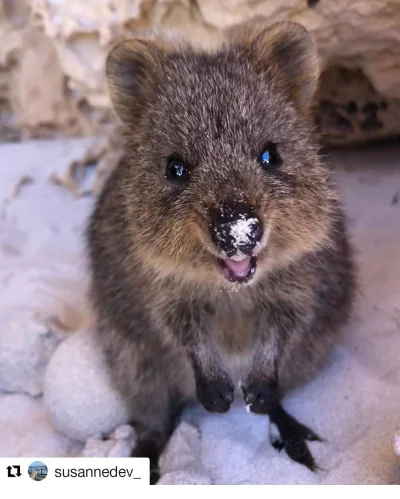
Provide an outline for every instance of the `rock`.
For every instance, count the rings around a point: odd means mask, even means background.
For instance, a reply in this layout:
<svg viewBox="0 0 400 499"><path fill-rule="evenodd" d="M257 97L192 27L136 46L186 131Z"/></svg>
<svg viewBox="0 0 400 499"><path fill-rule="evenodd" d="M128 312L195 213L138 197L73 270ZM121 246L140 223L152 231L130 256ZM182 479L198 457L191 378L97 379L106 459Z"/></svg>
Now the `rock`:
<svg viewBox="0 0 400 499"><path fill-rule="evenodd" d="M195 471L189 470L182 470L172 471L161 477L157 485L212 485L212 480L208 475L204 474L200 474Z"/></svg>
<svg viewBox="0 0 400 499"><path fill-rule="evenodd" d="M398 461L393 452L393 427L391 418L387 418L386 420L382 420L382 426L374 426L364 434L362 438L346 449L337 456L335 461L330 464L331 469L325 480L325 485L332 485L336 484L353 485L357 484L376 485L399 484L400 475Z"/></svg>
<svg viewBox="0 0 400 499"><path fill-rule="evenodd" d="M67 336L65 332L58 329L37 312L27 307L14 305L9 307L3 306L0 315L0 390L7 392L21 392L29 395L36 396L41 395L44 372L49 359L60 342Z"/></svg>
<svg viewBox="0 0 400 499"><path fill-rule="evenodd" d="M132 451L136 441L136 435L133 427L126 425L121 425L115 429L115 430L108 438L104 439L100 435L96 435L88 439L84 448L80 455L82 457L130 457Z"/></svg>
<svg viewBox="0 0 400 499"><path fill-rule="evenodd" d="M7 116L0 124L0 131L4 133L9 140L26 136L53 136L55 132L53 124L65 131L69 130L70 135L83 134L85 125L83 117L78 108L77 96L66 92L65 85L65 76L62 70L54 44L49 42L49 38L31 22L31 2L25 0L14 0L10 2L0 2L0 37L2 41L0 52L0 109L2 117Z"/></svg>
<svg viewBox="0 0 400 499"><path fill-rule="evenodd" d="M115 442L111 440L103 440L99 438L90 437L86 442L85 446L80 455L80 457L106 457L111 450Z"/></svg>
<svg viewBox="0 0 400 499"><path fill-rule="evenodd" d="M48 457L62 457L75 456L82 450L82 444L61 435L53 428L40 398L35 398L22 394L0 395L0 456L4 458L19 457L30 457L35 458L39 456Z"/></svg>
<svg viewBox="0 0 400 499"><path fill-rule="evenodd" d="M400 457L400 427L396 433L395 438L395 450L396 454Z"/></svg>
<svg viewBox="0 0 400 499"><path fill-rule="evenodd" d="M110 450L107 456L110 457L130 457L134 446L135 441L118 440L120 441L116 441Z"/></svg>
<svg viewBox="0 0 400 499"><path fill-rule="evenodd" d="M160 465L161 477L159 483L160 485L175 484L198 485L208 485L212 483L211 478L201 464L201 446L199 430L194 426L184 421L176 429L170 439L165 450L160 458Z"/></svg>
<svg viewBox="0 0 400 499"><path fill-rule="evenodd" d="M63 2L36 1L36 11L49 40L55 46L63 72L68 77L70 87L86 98L92 106L108 108L109 104L104 75L104 62L109 46L119 37L155 28L179 33L208 44L213 43L221 32L235 24L249 20L255 16L264 16L271 22L288 19L300 22L314 35L320 55L323 68L326 72L337 67L351 70L352 85L334 79L335 103L344 106L353 101L352 88L357 88L357 103L361 113L357 120L353 115L350 125L347 116L334 115L322 121L322 131L325 142L337 144L367 141L400 133L400 73L398 69L400 62L400 4L397 0L359 0L313 1L297 0L263 0L255 3L248 0L226 0L218 2L214 0L199 0L192 2L185 0L115 0L111 2L94 0ZM371 103L378 106L379 117L372 112ZM322 88L322 97L325 101L330 90ZM324 78L324 85L331 87L332 78ZM383 99L386 103L385 110L378 105ZM366 112L361 111L367 105Z"/></svg>
<svg viewBox="0 0 400 499"><path fill-rule="evenodd" d="M325 114L319 122L324 141L329 144L359 143L400 134L400 29L400 3L396 0L337 0L333 1L311 0L261 0L255 3L250 0L111 0L72 0L68 2L40 0L15 0L0 8L0 35L2 42L0 53L0 96L7 105L2 114L13 117L14 124L43 135L54 129L51 124L66 134L97 134L98 124L112 121L104 73L104 62L108 49L117 38L153 29L176 32L206 45L212 44L225 29L256 16L264 16L272 22L287 19L300 22L312 32L317 44L323 68L330 75L323 79L321 99L341 108ZM344 108L353 102L354 87L356 92L359 115L349 117ZM339 78L342 69L350 72L351 84ZM0 124L0 130L8 133L9 119ZM34 12L36 24L30 23L30 10ZM64 78L70 89L65 89ZM332 68L336 75L332 78ZM48 78L49 70L53 76Z"/></svg>
<svg viewBox="0 0 400 499"><path fill-rule="evenodd" d="M400 100L384 98L376 91L364 73L358 69L348 69L334 65L322 74L316 114L318 127L324 142L331 145L354 144L396 136L399 132Z"/></svg>
<svg viewBox="0 0 400 499"><path fill-rule="evenodd" d="M118 427L117 427L111 435L111 437L115 439L116 440L127 440L131 439L135 437L135 432L132 426L128 425L122 425Z"/></svg>
<svg viewBox="0 0 400 499"><path fill-rule="evenodd" d="M59 431L71 438L84 442L89 438L97 434L107 435L117 427L128 422L128 414L122 399L112 386L103 362L100 350L96 345L91 330L76 333L60 345L49 363L45 374L44 389L44 402L54 425Z"/></svg>

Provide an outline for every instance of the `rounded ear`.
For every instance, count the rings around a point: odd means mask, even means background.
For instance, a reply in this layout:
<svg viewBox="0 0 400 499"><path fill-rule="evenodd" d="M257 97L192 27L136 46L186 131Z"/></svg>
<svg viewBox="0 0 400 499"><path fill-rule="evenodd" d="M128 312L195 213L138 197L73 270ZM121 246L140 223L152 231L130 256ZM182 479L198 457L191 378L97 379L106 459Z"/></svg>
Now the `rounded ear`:
<svg viewBox="0 0 400 499"><path fill-rule="evenodd" d="M153 41L142 39L133 39L120 42L111 50L106 60L106 76L111 103L118 116L126 125L133 127L139 123L144 111L151 103L155 84L160 76L162 52L160 46Z"/></svg>
<svg viewBox="0 0 400 499"><path fill-rule="evenodd" d="M284 88L298 107L304 110L309 108L317 88L320 74L319 58L315 44L309 32L300 23L286 21L269 24L264 18L258 18L232 28L228 32L228 37L234 45L243 49L257 72L264 73L276 80L280 87Z"/></svg>

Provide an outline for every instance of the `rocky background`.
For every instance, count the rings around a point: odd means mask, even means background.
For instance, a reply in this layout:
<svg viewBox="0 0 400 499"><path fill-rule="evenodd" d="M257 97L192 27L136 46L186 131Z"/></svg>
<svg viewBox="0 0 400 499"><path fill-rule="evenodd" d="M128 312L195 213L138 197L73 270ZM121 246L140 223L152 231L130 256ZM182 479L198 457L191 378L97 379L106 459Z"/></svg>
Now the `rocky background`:
<svg viewBox="0 0 400 499"><path fill-rule="evenodd" d="M154 28L173 30L205 43L213 43L222 30L258 15L268 17L271 21L289 19L301 22L314 34L324 70L317 102L317 121L325 143L332 145L344 145L367 142L400 135L400 0L83 0L1 0L0 5L0 141L42 137L98 135L114 125L114 118L109 106L103 70L107 50L116 38Z"/></svg>

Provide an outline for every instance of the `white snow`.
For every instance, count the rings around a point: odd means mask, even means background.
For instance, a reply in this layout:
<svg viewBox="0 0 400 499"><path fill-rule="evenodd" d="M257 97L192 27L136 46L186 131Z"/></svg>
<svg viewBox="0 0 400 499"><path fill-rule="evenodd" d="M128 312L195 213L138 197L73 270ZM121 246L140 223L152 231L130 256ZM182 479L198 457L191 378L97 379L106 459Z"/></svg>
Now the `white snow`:
<svg viewBox="0 0 400 499"><path fill-rule="evenodd" d="M400 428L399 428L395 436L395 451L400 458Z"/></svg>
<svg viewBox="0 0 400 499"><path fill-rule="evenodd" d="M103 434L98 434L88 438L84 448L80 453L80 457L129 457L134 447L136 440L136 436L132 427L128 425L121 425L113 432L107 438L103 438Z"/></svg>
<svg viewBox="0 0 400 499"><path fill-rule="evenodd" d="M40 316L39 312L29 308L16 305L2 308L0 312L0 390L8 392L16 392L25 393L33 396L42 395L42 380L45 369L58 344L66 337L66 333L53 326L48 318Z"/></svg>
<svg viewBox="0 0 400 499"><path fill-rule="evenodd" d="M240 247L240 246L248 243L252 228L256 224L258 224L258 220L255 218L248 218L242 217L230 225L230 234L234 241L234 247Z"/></svg>
<svg viewBox="0 0 400 499"><path fill-rule="evenodd" d="M69 437L79 441L85 442L87 438L96 434L106 435L113 431L116 426L128 423L128 415L121 397L111 388L102 357L91 331L77 331L59 346L48 365L44 378L44 403L52 420L54 427Z"/></svg>
<svg viewBox="0 0 400 499"><path fill-rule="evenodd" d="M400 190L399 149L336 153L334 161L339 170L339 180L350 221L350 230L358 255L361 292L352 323L345 329L342 342L335 350L325 369L310 384L287 397L283 405L295 417L326 439L323 443L311 442L310 448L323 471L314 474L273 449L268 441L268 418L246 413L240 389L230 411L223 415L209 414L200 406L186 410L163 455L161 483L182 484L280 484L379 484L400 483L399 435L400 413L400 268L398 264L400 241L400 205L392 201ZM100 356L90 339L90 319L85 298L86 279L81 240L83 226L92 204L91 198L76 198L67 191L47 181L48 165L61 171L72 157L81 155L82 141L69 141L0 146L0 370L0 456L44 457L129 455L135 440L134 430L127 425L123 405L107 379ZM22 177L33 178L31 183L22 185L16 198L11 196ZM40 396L43 386L45 397Z"/></svg>

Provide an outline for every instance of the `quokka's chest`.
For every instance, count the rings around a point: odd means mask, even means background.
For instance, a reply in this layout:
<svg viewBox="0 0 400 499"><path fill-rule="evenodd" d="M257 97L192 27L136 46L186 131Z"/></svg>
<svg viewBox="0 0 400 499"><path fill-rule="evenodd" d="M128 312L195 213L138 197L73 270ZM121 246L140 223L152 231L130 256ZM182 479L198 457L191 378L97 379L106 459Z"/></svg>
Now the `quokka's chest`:
<svg viewBox="0 0 400 499"><path fill-rule="evenodd" d="M238 300L228 300L214 305L215 314L213 321L212 335L222 359L224 365L229 371L236 383L245 376L250 369L255 349L260 333L259 327L260 321L260 310L256 303L251 300L244 301Z"/></svg>
<svg viewBox="0 0 400 499"><path fill-rule="evenodd" d="M257 338L256 323L256 318L249 312L238 309L228 311L225 309L218 312L215 317L213 332L216 344L221 356L224 366L229 372L236 385L246 374L250 370L255 344Z"/></svg>
<svg viewBox="0 0 400 499"><path fill-rule="evenodd" d="M257 338L257 314L255 308L251 306L244 306L233 301L225 301L220 304L216 303L215 308L215 315L213 319L213 335L218 346L224 353L235 355L240 354L252 348Z"/></svg>

